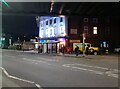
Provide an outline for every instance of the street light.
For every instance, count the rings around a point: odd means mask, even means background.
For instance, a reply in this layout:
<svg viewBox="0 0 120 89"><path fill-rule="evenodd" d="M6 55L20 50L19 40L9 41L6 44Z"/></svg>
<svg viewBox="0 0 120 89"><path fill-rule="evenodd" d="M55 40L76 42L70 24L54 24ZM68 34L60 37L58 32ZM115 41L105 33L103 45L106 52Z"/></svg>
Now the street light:
<svg viewBox="0 0 120 89"><path fill-rule="evenodd" d="M9 41L9 45L12 45L12 37L10 37Z"/></svg>
<svg viewBox="0 0 120 89"><path fill-rule="evenodd" d="M26 36L24 34L24 41L25 43L25 38Z"/></svg>
<svg viewBox="0 0 120 89"><path fill-rule="evenodd" d="M18 36L18 42L20 42L20 38Z"/></svg>
<svg viewBox="0 0 120 89"><path fill-rule="evenodd" d="M86 37L85 39L85 33L83 33L83 58L85 55L85 41Z"/></svg>

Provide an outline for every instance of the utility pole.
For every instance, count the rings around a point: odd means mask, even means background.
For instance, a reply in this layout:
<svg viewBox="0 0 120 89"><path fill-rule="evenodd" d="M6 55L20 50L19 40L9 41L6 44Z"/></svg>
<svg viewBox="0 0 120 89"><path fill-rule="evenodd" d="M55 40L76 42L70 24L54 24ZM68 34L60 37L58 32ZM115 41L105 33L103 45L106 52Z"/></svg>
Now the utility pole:
<svg viewBox="0 0 120 89"><path fill-rule="evenodd" d="M18 42L20 42L20 38L18 36Z"/></svg>
<svg viewBox="0 0 120 89"><path fill-rule="evenodd" d="M25 34L24 37L24 43L26 39L26 38Z"/></svg>
<svg viewBox="0 0 120 89"><path fill-rule="evenodd" d="M85 41L86 37L85 39L85 34L83 32L83 57L85 57Z"/></svg>
<svg viewBox="0 0 120 89"><path fill-rule="evenodd" d="M10 47L12 44L12 37L10 37L9 42Z"/></svg>

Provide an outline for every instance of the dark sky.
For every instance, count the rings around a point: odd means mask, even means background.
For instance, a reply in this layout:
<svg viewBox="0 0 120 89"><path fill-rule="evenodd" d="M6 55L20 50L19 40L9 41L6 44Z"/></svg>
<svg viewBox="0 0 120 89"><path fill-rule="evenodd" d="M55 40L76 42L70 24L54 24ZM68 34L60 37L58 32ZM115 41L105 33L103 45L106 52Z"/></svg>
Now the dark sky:
<svg viewBox="0 0 120 89"><path fill-rule="evenodd" d="M3 32L8 34L17 35L24 35L29 36L27 35L31 36L29 35L35 36L33 35L37 36L38 34L38 30L36 20L34 16L16 16L12 15L8 16L9 15L6 15L2 16L2 24Z"/></svg>

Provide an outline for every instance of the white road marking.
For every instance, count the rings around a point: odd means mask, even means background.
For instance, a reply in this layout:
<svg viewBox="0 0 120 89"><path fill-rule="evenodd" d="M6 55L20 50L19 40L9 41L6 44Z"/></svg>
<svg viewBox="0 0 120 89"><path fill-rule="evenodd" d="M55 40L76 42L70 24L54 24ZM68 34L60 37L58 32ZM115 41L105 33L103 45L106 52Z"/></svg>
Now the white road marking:
<svg viewBox="0 0 120 89"><path fill-rule="evenodd" d="M39 63L34 63L37 64Z"/></svg>
<svg viewBox="0 0 120 89"><path fill-rule="evenodd" d="M94 70L83 68L71 66L66 65L62 65L62 66L71 68L81 70L86 71L93 72L97 74L103 75L105 73L103 72Z"/></svg>
<svg viewBox="0 0 120 89"><path fill-rule="evenodd" d="M34 84L39 88L40 88L42 87L38 84Z"/></svg>
<svg viewBox="0 0 120 89"><path fill-rule="evenodd" d="M41 63L45 63L49 65L52 65L49 63L44 61L36 60L31 59L23 58L23 60L31 62L35 62L35 64Z"/></svg>
<svg viewBox="0 0 120 89"><path fill-rule="evenodd" d="M4 56L15 58L15 56L7 55Z"/></svg>
<svg viewBox="0 0 120 89"><path fill-rule="evenodd" d="M104 70L108 70L109 68L100 67L98 66L94 66L94 68L103 69Z"/></svg>
<svg viewBox="0 0 120 89"><path fill-rule="evenodd" d="M91 66L83 64L73 63L75 64L64 64L66 65L70 65L68 66L73 65L71 66L76 65L78 65L86 67L94 68L106 70L112 70L118 72L118 70L116 69L111 69L104 67L95 66Z"/></svg>
<svg viewBox="0 0 120 89"><path fill-rule="evenodd" d="M108 71L104 73L108 75L108 76L112 76L113 77L119 78L119 75L117 74L112 73L112 71Z"/></svg>
<svg viewBox="0 0 120 89"><path fill-rule="evenodd" d="M32 81L27 80L13 76L9 75L9 73L2 67L0 67L7 77L21 81L33 84L37 87L40 88L42 87L38 84Z"/></svg>
<svg viewBox="0 0 120 89"><path fill-rule="evenodd" d="M47 61L57 62L58 60L49 59L38 57L36 58L41 59Z"/></svg>
<svg viewBox="0 0 120 89"><path fill-rule="evenodd" d="M8 75L9 78L12 78L18 80L29 83L34 84L34 82L23 79L19 78L14 76Z"/></svg>
<svg viewBox="0 0 120 89"><path fill-rule="evenodd" d="M65 64L61 66L68 67L74 69L82 70L92 72L96 74L104 75L105 73L107 76L116 77L114 78L119 78L118 71L117 69L111 69L97 66L92 66L81 64ZM76 67L74 66L77 65L78 65L86 67L95 68L106 70L110 70L109 71L105 72L94 70L84 68ZM113 72L117 73L118 74L114 74Z"/></svg>

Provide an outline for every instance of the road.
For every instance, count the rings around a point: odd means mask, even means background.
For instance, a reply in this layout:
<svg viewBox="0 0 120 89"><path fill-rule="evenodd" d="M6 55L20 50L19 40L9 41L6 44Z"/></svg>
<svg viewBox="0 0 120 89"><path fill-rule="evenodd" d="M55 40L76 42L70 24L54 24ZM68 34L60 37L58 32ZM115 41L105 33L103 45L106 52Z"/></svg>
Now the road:
<svg viewBox="0 0 120 89"><path fill-rule="evenodd" d="M44 88L45 87L118 87L118 60L116 59L111 60L107 59L102 59L100 60L96 59L94 60L82 58L76 58L60 56L55 56L44 54L35 54L23 52L15 51L3 50L2 53L2 68L6 69L7 72L11 75L19 78L20 79L24 79L30 81L32 81L38 84Z"/></svg>

